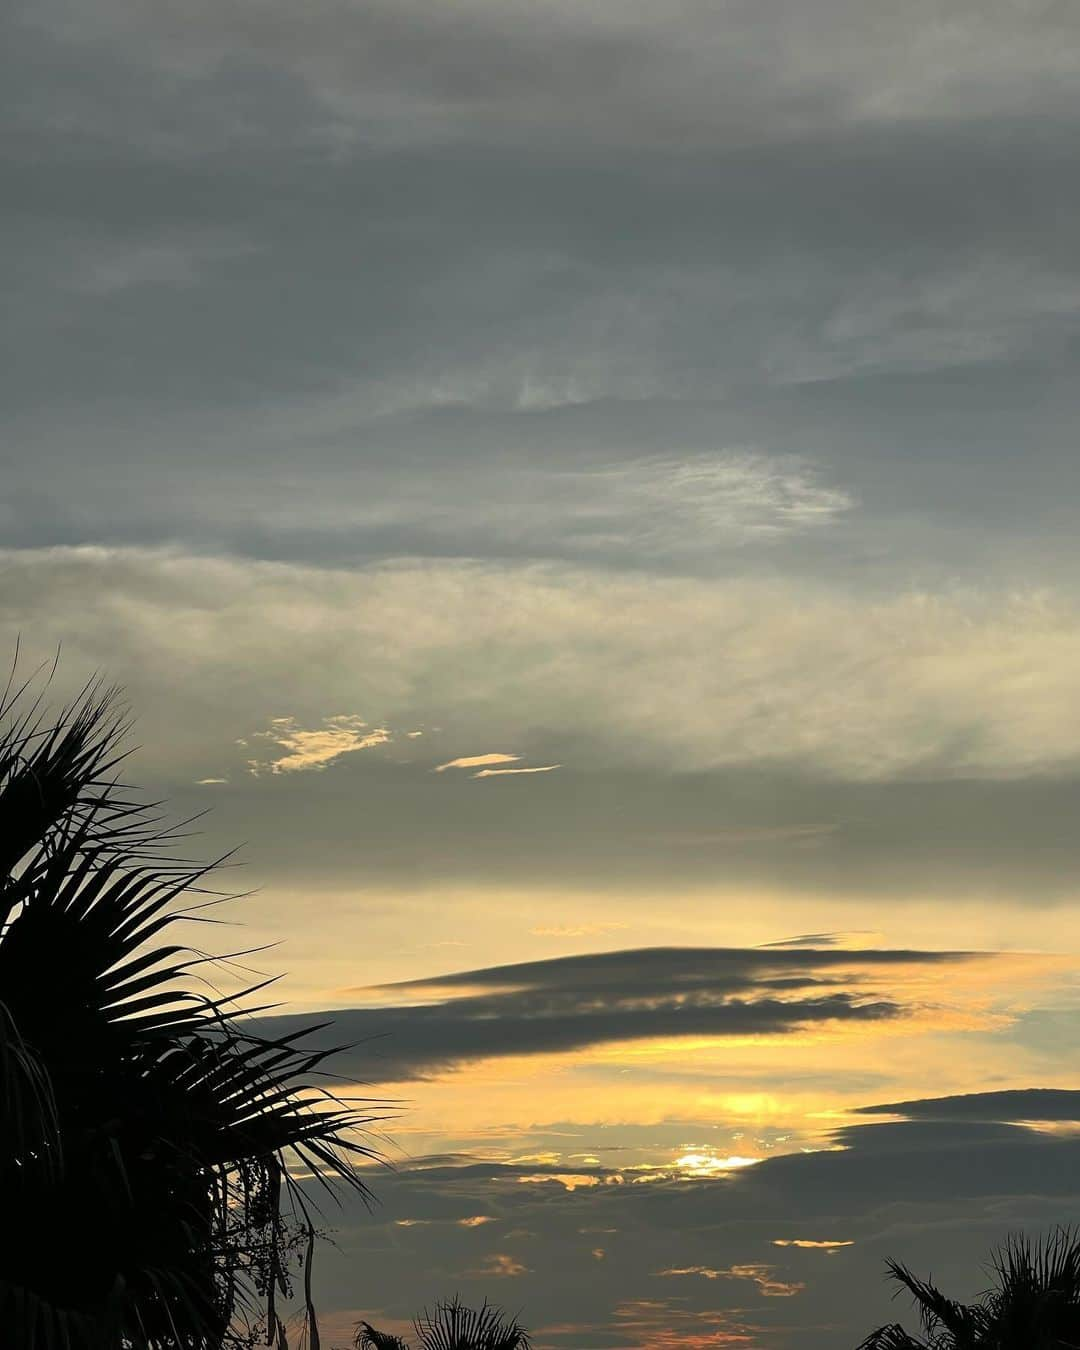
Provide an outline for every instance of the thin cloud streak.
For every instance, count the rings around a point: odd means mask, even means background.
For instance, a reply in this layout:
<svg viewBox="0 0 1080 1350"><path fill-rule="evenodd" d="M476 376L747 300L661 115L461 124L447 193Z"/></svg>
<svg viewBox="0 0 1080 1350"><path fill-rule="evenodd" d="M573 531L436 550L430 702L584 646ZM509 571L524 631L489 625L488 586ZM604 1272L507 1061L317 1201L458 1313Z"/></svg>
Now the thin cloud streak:
<svg viewBox="0 0 1080 1350"><path fill-rule="evenodd" d="M472 778L477 779L515 775L522 775L546 773L556 770L562 767L559 763L541 766L499 769L484 769L471 775Z"/></svg>
<svg viewBox="0 0 1080 1350"><path fill-rule="evenodd" d="M471 768L488 765L509 763L520 759L519 755L496 752L491 753L459 757L435 766L433 772L441 773L453 768Z"/></svg>

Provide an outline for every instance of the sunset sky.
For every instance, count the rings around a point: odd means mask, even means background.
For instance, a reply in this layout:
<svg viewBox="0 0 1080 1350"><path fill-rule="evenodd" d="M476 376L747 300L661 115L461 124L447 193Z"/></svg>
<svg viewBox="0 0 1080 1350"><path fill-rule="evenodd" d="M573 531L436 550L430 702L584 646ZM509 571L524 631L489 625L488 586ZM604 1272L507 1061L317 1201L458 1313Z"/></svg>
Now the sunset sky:
<svg viewBox="0 0 1080 1350"><path fill-rule="evenodd" d="M337 1238L318 1271L325 1342L343 1346L357 1317L402 1330L414 1310L454 1291L519 1311L540 1350L841 1350L900 1312L881 1276L888 1255L974 1295L987 1249L1010 1230L1077 1218L1080 1201L1080 395L1080 7L1045 0L37 0L21 6L4 44L4 456L0 487L0 647L32 668L62 645L57 694L95 670L124 685L137 719L131 777L201 821L204 854L243 845L222 885L254 892L210 938L261 972L283 970L281 1016L335 1010L340 1072L395 1105L378 1144L396 1170L371 1173L378 1207L327 1212Z"/></svg>

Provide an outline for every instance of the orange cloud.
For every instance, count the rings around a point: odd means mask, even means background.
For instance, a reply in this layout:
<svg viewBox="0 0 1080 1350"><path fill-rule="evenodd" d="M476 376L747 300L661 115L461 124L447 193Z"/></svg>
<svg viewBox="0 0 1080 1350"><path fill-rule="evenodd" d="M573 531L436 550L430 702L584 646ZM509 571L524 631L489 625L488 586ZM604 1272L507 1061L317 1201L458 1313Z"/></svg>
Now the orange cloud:
<svg viewBox="0 0 1080 1350"><path fill-rule="evenodd" d="M841 1248L854 1245L854 1240L817 1240L795 1239L775 1239L771 1244L780 1247L793 1247L803 1249L825 1250L827 1252L831 1252Z"/></svg>
<svg viewBox="0 0 1080 1350"><path fill-rule="evenodd" d="M791 1297L803 1292L806 1286L799 1282L784 1282L773 1277L773 1267L759 1264L738 1264L723 1268L715 1268L698 1265L670 1268L654 1273L661 1277L673 1277L696 1276L709 1280L726 1279L743 1279L752 1281L764 1297Z"/></svg>
<svg viewBox="0 0 1080 1350"><path fill-rule="evenodd" d="M513 1278L528 1273L528 1268L509 1254L501 1253L493 1253L485 1257L485 1264L477 1270L467 1273L473 1277Z"/></svg>
<svg viewBox="0 0 1080 1350"><path fill-rule="evenodd" d="M542 1173L520 1176L517 1181L521 1184L556 1183L562 1185L568 1192L580 1188L586 1189L598 1186L605 1182L612 1183L616 1176L621 1183L622 1179L617 1173L613 1177L603 1178L589 1174L561 1173Z"/></svg>
<svg viewBox="0 0 1080 1350"><path fill-rule="evenodd" d="M617 1328L630 1350L729 1350L733 1347L751 1347L760 1343L758 1338L759 1328L736 1321L732 1315L718 1310L693 1310L665 1300L626 1300L614 1309Z"/></svg>

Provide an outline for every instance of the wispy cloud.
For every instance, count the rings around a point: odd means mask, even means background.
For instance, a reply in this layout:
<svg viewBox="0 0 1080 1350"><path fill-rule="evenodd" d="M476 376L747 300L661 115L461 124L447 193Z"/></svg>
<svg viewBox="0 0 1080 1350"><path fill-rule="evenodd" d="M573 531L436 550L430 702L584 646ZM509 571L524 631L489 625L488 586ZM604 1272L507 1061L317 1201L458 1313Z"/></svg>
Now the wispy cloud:
<svg viewBox="0 0 1080 1350"><path fill-rule="evenodd" d="M44 607L50 617L42 642L64 635L70 660L94 669L109 657L137 651L140 678L167 688L180 655L207 685L236 686L239 669L257 664L282 697L310 697L313 680L328 707L361 697L392 725L415 725L417 688L438 688L441 716L457 737L491 735L513 744L538 726L558 728L560 748L572 737L583 769L596 762L697 772L733 766L799 767L846 780L1009 778L1057 773L1080 762L1080 725L1072 713L1080 669L1080 610L1064 594L974 591L940 595L912 592L870 598L793 578L770 581L597 575L582 570L434 564L339 573L313 568L82 547L2 554L12 594L28 596L27 609L10 613L11 633ZM355 720L304 727L287 717L275 730L292 767L324 766L378 732ZM250 697L246 692L204 729L194 714L183 724L183 745L231 737ZM376 668L366 657L390 626L395 638ZM305 614L305 649L292 641L297 611ZM537 632L558 661L536 662Z"/></svg>
<svg viewBox="0 0 1080 1350"><path fill-rule="evenodd" d="M654 1273L660 1277L672 1277L695 1276L709 1280L730 1279L743 1279L752 1281L764 1297L791 1297L803 1292L806 1287L804 1283L783 1281L775 1278L773 1266L754 1264L740 1264L722 1268L715 1268L699 1265L669 1268Z"/></svg>
<svg viewBox="0 0 1080 1350"><path fill-rule="evenodd" d="M441 773L450 769L464 769L510 763L521 759L519 755L497 752L476 755L459 757L435 766L433 772Z"/></svg>
<svg viewBox="0 0 1080 1350"><path fill-rule="evenodd" d="M854 1245L854 1239L834 1240L790 1239L774 1239L772 1245L783 1248L788 1247L811 1250L822 1250L829 1252Z"/></svg>
<svg viewBox="0 0 1080 1350"><path fill-rule="evenodd" d="M504 1253L493 1253L484 1258L483 1263L479 1269L469 1272L470 1277L479 1278L487 1277L504 1278L513 1278L528 1274L528 1267L511 1255Z"/></svg>
<svg viewBox="0 0 1080 1350"><path fill-rule="evenodd" d="M547 773L562 767L559 763L541 766L497 769L484 769L471 775L474 779L480 779L493 777Z"/></svg>
<svg viewBox="0 0 1080 1350"><path fill-rule="evenodd" d="M368 723L357 715L342 714L326 717L318 728L302 728L294 717L280 717L272 719L270 730L254 733L261 739L272 741L286 752L265 762L257 760L248 761L250 770L256 776L268 767L272 774L280 774L323 769L347 754L385 744L391 739L389 730L382 727L371 728Z"/></svg>
<svg viewBox="0 0 1080 1350"><path fill-rule="evenodd" d="M607 547L612 541L612 532L627 527L637 547L666 552L700 548L706 540L777 535L824 525L855 505L850 493L821 484L815 467L792 456L773 457L749 448L683 458L657 458L607 466L597 470L573 475L576 496L592 490L607 503L607 529L596 532Z"/></svg>

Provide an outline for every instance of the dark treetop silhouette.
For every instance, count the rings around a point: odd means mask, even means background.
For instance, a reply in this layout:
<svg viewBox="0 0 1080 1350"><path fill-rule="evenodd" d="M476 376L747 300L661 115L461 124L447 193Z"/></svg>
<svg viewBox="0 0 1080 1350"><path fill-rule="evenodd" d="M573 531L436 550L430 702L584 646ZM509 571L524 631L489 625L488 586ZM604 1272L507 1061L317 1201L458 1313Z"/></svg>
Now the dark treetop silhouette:
<svg viewBox="0 0 1080 1350"><path fill-rule="evenodd" d="M531 1350L528 1332L514 1318L509 1318L498 1308L486 1302L478 1309L467 1308L456 1298L437 1303L433 1312L426 1309L413 1321L418 1350ZM412 1350L408 1342L394 1334L380 1331L363 1321L358 1324L354 1341L355 1350Z"/></svg>
<svg viewBox="0 0 1080 1350"><path fill-rule="evenodd" d="M1080 1346L1080 1237L1071 1229L1059 1228L1039 1243L1016 1235L992 1255L991 1266L996 1282L970 1306L950 1300L931 1283L918 1278L901 1264L889 1262L890 1276L912 1294L921 1318L922 1336L913 1336L896 1323L877 1328L860 1346L858 1350L1078 1350Z"/></svg>
<svg viewBox="0 0 1080 1350"><path fill-rule="evenodd" d="M251 1344L258 1335L284 1350L288 1342L275 1300L288 1294L290 1269L304 1263L308 1345L318 1350L318 1331L311 1302L312 1208L295 1175L366 1192L351 1159L371 1152L347 1136L364 1119L318 1083L321 1055L300 1045L309 1029L267 1041L233 1019L237 1004L207 992L193 971L208 958L169 937L214 900L202 886L207 870L175 859L178 835L116 782L125 724L114 693L92 684L54 719L11 679L0 700L0 1194L0 1338L12 1350L203 1350Z"/></svg>

